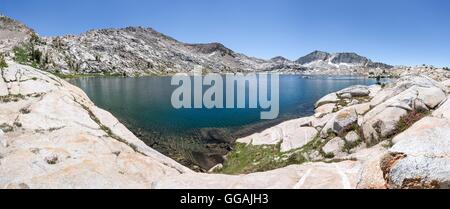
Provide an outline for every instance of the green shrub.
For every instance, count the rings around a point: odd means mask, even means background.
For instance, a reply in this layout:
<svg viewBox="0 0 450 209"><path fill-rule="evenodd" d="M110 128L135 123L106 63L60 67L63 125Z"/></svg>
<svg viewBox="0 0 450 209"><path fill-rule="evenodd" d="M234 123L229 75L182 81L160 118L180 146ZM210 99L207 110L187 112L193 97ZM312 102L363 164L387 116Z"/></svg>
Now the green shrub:
<svg viewBox="0 0 450 209"><path fill-rule="evenodd" d="M7 68L8 66L3 55L0 54L0 69Z"/></svg>
<svg viewBox="0 0 450 209"><path fill-rule="evenodd" d="M42 52L37 49L35 49L34 45L31 43L27 43L20 46L16 46L13 50L15 57L14 55L14 60L19 63L21 64L33 66L33 67L37 68L41 66L41 61L43 56Z"/></svg>
<svg viewBox="0 0 450 209"><path fill-rule="evenodd" d="M400 133L406 130L410 127L416 122L423 118L428 114L430 113L426 112L414 111L416 110L409 112L408 114L400 118L400 119L396 126L396 133Z"/></svg>

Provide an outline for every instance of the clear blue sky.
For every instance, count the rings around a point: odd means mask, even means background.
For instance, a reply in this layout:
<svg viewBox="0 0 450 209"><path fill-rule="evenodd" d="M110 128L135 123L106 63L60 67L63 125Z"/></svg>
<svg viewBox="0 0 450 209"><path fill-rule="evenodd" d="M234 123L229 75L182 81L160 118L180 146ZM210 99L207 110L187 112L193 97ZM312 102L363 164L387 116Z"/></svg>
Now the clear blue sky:
<svg viewBox="0 0 450 209"><path fill-rule="evenodd" d="M137 26L152 27L159 31L184 42L192 43L219 42L236 51L260 58L269 58L280 55L294 60L316 49L333 52L352 51L368 57L374 60L394 64L416 65L425 63L440 66L450 66L450 1L446 0L221 0L85 0L42 0L36 1L26 0L0 0L0 12L23 22L36 30L39 34L47 36L55 35L78 34L94 28Z"/></svg>

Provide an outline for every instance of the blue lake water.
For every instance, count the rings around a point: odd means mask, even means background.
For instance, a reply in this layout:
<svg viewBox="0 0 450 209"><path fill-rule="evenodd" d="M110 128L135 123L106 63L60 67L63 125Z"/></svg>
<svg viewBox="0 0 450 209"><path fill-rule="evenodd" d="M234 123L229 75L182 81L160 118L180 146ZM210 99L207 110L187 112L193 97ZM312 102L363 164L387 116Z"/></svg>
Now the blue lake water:
<svg viewBox="0 0 450 209"><path fill-rule="evenodd" d="M279 95L280 113L277 119L269 121L259 119L261 110L248 108L242 109L174 109L171 104L171 96L177 86L171 86L171 77L147 77L133 78L111 77L98 77L71 79L70 82L84 90L97 106L109 111L118 118L127 126L147 143L164 153L170 156L177 152L179 156L174 158L180 158L190 152L209 152L204 148L205 144L211 144L211 138L217 139L217 135L225 135L234 138L249 134L288 119L311 115L314 111L314 103L324 95L354 85L368 85L375 84L376 80L357 77L334 77L316 76L306 77L299 75L280 75ZM208 130L220 130L210 134ZM180 155L179 150L183 150ZM219 141L219 143L227 140Z"/></svg>

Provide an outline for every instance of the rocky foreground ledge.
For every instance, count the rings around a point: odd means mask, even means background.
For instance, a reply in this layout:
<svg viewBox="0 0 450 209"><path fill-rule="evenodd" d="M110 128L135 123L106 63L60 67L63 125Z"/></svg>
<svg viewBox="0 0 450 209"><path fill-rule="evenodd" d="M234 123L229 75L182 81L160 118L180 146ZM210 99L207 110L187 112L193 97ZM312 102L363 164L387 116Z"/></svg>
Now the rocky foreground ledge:
<svg viewBox="0 0 450 209"><path fill-rule="evenodd" d="M1 70L0 87L0 188L447 188L450 183L450 119L449 80L441 83L424 76L406 76L387 86L356 86L326 96L318 102L315 116L288 121L265 131L239 140L239 147L255 147L263 149L274 145L279 151L277 156L281 164L284 157L301 156L303 164L293 164L274 170L241 175L207 174L196 173L148 147L128 130L111 114L95 106L81 90L51 74L30 67L8 62L9 67ZM231 153L228 163L232 161L232 156L240 153ZM221 169L227 170L227 161ZM255 161L252 165L262 164Z"/></svg>

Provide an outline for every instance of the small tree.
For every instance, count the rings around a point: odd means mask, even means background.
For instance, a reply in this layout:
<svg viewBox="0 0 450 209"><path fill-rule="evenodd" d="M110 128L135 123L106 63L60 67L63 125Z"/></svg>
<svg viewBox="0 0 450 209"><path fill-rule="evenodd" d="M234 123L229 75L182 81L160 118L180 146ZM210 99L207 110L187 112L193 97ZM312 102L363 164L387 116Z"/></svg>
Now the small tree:
<svg viewBox="0 0 450 209"><path fill-rule="evenodd" d="M2 69L8 67L8 66L3 55L1 53L0 56L0 69Z"/></svg>

